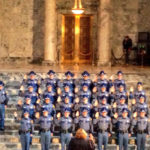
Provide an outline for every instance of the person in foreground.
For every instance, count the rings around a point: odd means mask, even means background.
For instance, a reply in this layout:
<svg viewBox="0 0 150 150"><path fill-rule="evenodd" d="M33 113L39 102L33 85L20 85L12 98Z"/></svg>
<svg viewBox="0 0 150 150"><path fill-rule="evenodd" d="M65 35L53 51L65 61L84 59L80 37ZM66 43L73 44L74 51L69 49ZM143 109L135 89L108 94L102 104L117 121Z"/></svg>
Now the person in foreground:
<svg viewBox="0 0 150 150"><path fill-rule="evenodd" d="M85 130L81 128L77 130L75 137L71 139L70 144L69 142L68 150L94 150L95 148L94 139L92 134L89 134L89 137L88 135L85 131Z"/></svg>

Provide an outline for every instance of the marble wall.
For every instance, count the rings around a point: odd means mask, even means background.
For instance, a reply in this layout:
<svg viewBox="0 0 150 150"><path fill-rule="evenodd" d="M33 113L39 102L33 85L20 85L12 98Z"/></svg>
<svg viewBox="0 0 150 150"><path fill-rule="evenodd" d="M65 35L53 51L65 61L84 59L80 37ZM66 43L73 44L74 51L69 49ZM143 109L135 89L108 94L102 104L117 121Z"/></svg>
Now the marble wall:
<svg viewBox="0 0 150 150"><path fill-rule="evenodd" d="M31 60L34 59L36 63L42 61L44 54L44 10L45 12L44 4L44 0L0 0L0 56L1 60L8 61L13 58L13 60L21 58L20 60L26 58ZM150 9L150 0L111 0L111 5L109 9L111 17L110 47L114 52L115 56L119 58L122 54L122 40L125 35L129 35L133 40L135 46L137 39L137 33L140 31L150 31L150 19L149 15ZM59 61L61 53L61 22L62 14L71 13L71 9L74 4L74 0L56 0L57 10L57 60ZM97 40L98 12L99 0L82 0L83 5L85 9L85 14L93 14L92 36L93 40L94 59L96 62L97 48Z"/></svg>

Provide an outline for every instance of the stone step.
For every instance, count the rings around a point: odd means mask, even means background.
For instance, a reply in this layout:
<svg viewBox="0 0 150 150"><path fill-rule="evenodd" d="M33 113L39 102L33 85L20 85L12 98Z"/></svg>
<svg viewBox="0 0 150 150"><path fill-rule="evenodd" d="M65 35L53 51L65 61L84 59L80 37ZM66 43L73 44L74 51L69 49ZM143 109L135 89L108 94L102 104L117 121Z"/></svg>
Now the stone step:
<svg viewBox="0 0 150 150"><path fill-rule="evenodd" d="M10 135L14 136L18 136L19 134L18 135L18 130L7 130L7 128L4 132L0 132L0 135L4 135L8 136L6 135L10 136ZM34 130L34 136L39 136L39 131L38 130Z"/></svg>
<svg viewBox="0 0 150 150"><path fill-rule="evenodd" d="M0 143L0 147L6 148L6 150L20 150L21 148L21 144L19 143L12 143L14 144L10 143ZM55 144L51 143L50 150L60 150L61 148L61 144ZM29 149L34 150L40 150L41 146L40 144L33 144L29 147L32 147ZM119 147L117 145L113 144L108 144L108 146L107 150L115 150ZM128 150L136 150L136 146L134 145L128 145ZM146 150L149 150L150 149L150 145L146 145ZM99 150L97 148L97 145L95 150Z"/></svg>
<svg viewBox="0 0 150 150"><path fill-rule="evenodd" d="M18 131L14 132L14 131L10 133L14 134L12 135L5 134L9 132L4 132L6 133L2 135L0 132L1 135L0 136L0 143L8 142L11 143L15 143L20 142L20 136L18 135ZM39 136L37 131L33 134L33 138L32 143L40 143L40 136ZM52 139L58 139L59 141L60 137L61 136L52 136ZM150 138L148 138L146 143L148 144L146 145L150 145ZM133 137L129 138L133 140L135 138ZM129 139L129 142L131 145L130 141ZM97 138L96 136L95 138ZM114 139L113 137L112 139Z"/></svg>
<svg viewBox="0 0 150 150"><path fill-rule="evenodd" d="M3 147L7 149L8 150L12 149L11 150L13 149L16 150L16 149L20 150L21 148L21 144L19 143L12 143L2 142L4 143L0 143L0 148ZM50 147L51 150L59 150L61 146L60 144L54 144L52 143ZM36 143L35 145L34 143L30 146L32 150L33 149L37 149L36 150L41 148L41 144L40 143L38 144Z"/></svg>
<svg viewBox="0 0 150 150"><path fill-rule="evenodd" d="M8 142L9 143L17 143L18 142L19 144L20 140L20 136L18 135L13 136L11 135L0 135L0 143ZM33 144L39 144L40 142L40 136L33 136L32 141ZM59 141L60 137L56 136L52 136L52 142L54 138L55 141L56 137Z"/></svg>

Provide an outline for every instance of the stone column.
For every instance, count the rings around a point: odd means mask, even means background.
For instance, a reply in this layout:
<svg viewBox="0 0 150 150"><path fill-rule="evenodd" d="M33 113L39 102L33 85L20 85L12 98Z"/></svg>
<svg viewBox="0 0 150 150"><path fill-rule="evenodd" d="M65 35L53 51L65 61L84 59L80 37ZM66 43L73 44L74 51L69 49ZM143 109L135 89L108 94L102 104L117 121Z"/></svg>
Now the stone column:
<svg viewBox="0 0 150 150"><path fill-rule="evenodd" d="M109 13L110 1L112 0L99 0L100 2L100 4L98 14L98 63L97 63L98 65L107 66L111 65L111 61L110 60L111 56L110 45L110 39L109 41L110 35L110 11Z"/></svg>
<svg viewBox="0 0 150 150"><path fill-rule="evenodd" d="M45 0L45 43L44 58L44 62L42 63L50 64L54 64L56 60L56 17L57 19L56 10L56 0Z"/></svg>

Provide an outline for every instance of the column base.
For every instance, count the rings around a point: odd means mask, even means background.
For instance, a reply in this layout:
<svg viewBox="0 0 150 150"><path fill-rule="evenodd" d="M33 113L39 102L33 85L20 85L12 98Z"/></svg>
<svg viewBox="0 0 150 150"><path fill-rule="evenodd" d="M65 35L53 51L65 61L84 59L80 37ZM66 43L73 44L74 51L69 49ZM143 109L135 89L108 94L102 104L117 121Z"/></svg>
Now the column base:
<svg viewBox="0 0 150 150"><path fill-rule="evenodd" d="M112 63L111 65L111 62L107 62L99 61L97 62L97 66L107 67L111 67Z"/></svg>
<svg viewBox="0 0 150 150"><path fill-rule="evenodd" d="M42 65L47 66L53 66L57 63L56 62L48 60L44 60L42 63Z"/></svg>

